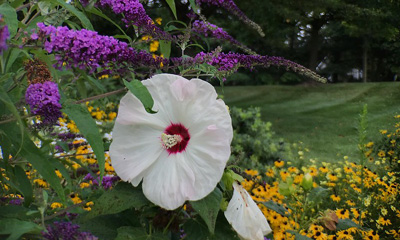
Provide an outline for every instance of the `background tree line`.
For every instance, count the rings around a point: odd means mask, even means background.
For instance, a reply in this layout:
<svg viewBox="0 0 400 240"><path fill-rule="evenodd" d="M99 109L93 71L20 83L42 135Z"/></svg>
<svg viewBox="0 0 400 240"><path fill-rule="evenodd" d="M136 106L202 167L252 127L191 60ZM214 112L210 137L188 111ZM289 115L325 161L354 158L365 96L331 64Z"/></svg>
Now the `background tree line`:
<svg viewBox="0 0 400 240"><path fill-rule="evenodd" d="M266 1L250 0L236 0L235 2L250 18L261 26L265 33L266 37L260 37L256 32L244 27L240 22L227 16L225 12L211 8L206 8L202 11L208 11L209 21L215 23L259 54L281 56L299 63L326 77L332 82L341 82L356 81L360 82L397 80L400 69L400 49L399 34L400 20L399 16L400 2L393 0L270 0ZM283 71L269 71L255 73L249 72L245 74L233 76L234 83L239 84L249 81L253 84L276 83L297 83L305 80L297 75Z"/></svg>

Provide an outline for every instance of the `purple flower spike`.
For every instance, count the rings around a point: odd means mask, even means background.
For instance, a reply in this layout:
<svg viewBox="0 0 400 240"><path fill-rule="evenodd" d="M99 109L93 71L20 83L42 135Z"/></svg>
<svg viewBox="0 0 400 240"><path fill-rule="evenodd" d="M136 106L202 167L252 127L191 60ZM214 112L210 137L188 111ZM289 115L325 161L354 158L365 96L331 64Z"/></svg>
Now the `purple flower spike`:
<svg viewBox="0 0 400 240"><path fill-rule="evenodd" d="M100 5L104 7L106 5L112 8L113 12L117 14L123 14L125 17L121 19L126 24L127 28L130 24L136 25L142 33L145 33L159 39L168 40L172 40L172 36L163 31L155 25L152 19L147 15L143 6L138 0L100 0Z"/></svg>
<svg viewBox="0 0 400 240"><path fill-rule="evenodd" d="M0 26L0 53L7 49L7 45L6 42L10 35L9 30L7 25L3 25L5 26ZM1 15L0 16L0 23L4 22L3 21L3 19Z"/></svg>
<svg viewBox="0 0 400 240"><path fill-rule="evenodd" d="M253 28L258 31L258 32L263 38L265 35L260 26L248 18L238 7L234 2L233 0L196 0L197 4L200 5L205 4L212 5L223 8L240 19L242 21Z"/></svg>
<svg viewBox="0 0 400 240"><path fill-rule="evenodd" d="M80 232L79 230L80 226L76 224L73 224L69 222L54 222L52 226L51 225L47 227L47 232L42 232L42 235L44 239L49 240L57 240L61 239L66 240L97 240L98 238L87 232Z"/></svg>
<svg viewBox="0 0 400 240"><path fill-rule="evenodd" d="M199 20L195 20L192 25L192 31L203 35L207 37L209 36L217 39L229 41L229 42L238 47L251 54L253 54L253 51L235 39L222 29L211 23Z"/></svg>
<svg viewBox="0 0 400 240"><path fill-rule="evenodd" d="M80 30L71 30L66 27L62 27L46 26L42 23L38 23L40 39L45 39L44 48L49 53L56 53L56 58L58 61L58 67L61 68L65 63L66 67L74 66L83 69L88 69L91 73L96 71L100 68L103 68L103 73L110 73L112 68L118 71L127 71L128 67L138 68L143 66L157 69L161 69L161 64L164 60L159 57L153 58L152 55L144 51L139 51L129 47L127 43L119 41L112 37L108 36L102 36L95 32L84 29Z"/></svg>
<svg viewBox="0 0 400 240"><path fill-rule="evenodd" d="M39 83L31 84L28 88L25 95L26 101L30 106L31 110L33 114L42 116L43 118L42 120L43 124L48 125L54 124L62 115L60 111L62 105L59 103L60 97L57 84L53 82L47 81L43 83Z"/></svg>

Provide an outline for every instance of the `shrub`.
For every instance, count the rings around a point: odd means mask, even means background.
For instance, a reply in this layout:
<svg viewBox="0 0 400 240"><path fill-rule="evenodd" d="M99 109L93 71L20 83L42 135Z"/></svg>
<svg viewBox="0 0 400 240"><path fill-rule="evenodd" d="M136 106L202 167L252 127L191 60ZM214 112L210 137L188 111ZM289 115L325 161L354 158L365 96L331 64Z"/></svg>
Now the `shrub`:
<svg viewBox="0 0 400 240"><path fill-rule="evenodd" d="M232 143L232 152L230 162L245 168L264 169L266 165L271 164L275 161L282 158L285 152L285 145L283 140L276 137L271 129L272 124L269 122L264 122L261 118L260 108L252 107L244 110L244 109L234 107L230 109L232 119L232 123L234 131L234 135Z"/></svg>

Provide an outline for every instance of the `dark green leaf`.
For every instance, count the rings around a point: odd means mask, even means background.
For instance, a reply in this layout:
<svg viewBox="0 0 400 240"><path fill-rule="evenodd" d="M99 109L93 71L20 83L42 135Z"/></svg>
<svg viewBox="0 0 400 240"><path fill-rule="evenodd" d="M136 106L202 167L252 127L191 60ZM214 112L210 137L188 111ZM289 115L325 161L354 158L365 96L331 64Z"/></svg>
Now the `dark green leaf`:
<svg viewBox="0 0 400 240"><path fill-rule="evenodd" d="M91 233L95 236L102 240L114 239L117 235L117 229L128 224L129 224L128 219L122 217L115 214L115 215L100 216L98 217L93 218L88 221L83 222L79 222L81 232L82 231L86 231ZM131 216L129 217L133 217L135 216Z"/></svg>
<svg viewBox="0 0 400 240"><path fill-rule="evenodd" d="M105 87L102 85L100 81L92 77L85 74L85 77L91 85L96 87L103 93L107 91Z"/></svg>
<svg viewBox="0 0 400 240"><path fill-rule="evenodd" d="M29 209L22 206L14 205L8 205L4 206L1 206L0 209L0 218L14 218L22 220L27 218L27 213L29 210Z"/></svg>
<svg viewBox="0 0 400 240"><path fill-rule="evenodd" d="M289 216L290 214L287 209L283 206L271 200L267 202L263 202L263 205L268 208L282 215L283 216Z"/></svg>
<svg viewBox="0 0 400 240"><path fill-rule="evenodd" d="M323 200L323 198L327 197L329 194L329 190L325 188L320 187L316 187L311 190L308 196L309 201L318 202Z"/></svg>
<svg viewBox="0 0 400 240"><path fill-rule="evenodd" d="M105 192L99 199L95 200L92 209L86 217L88 219L101 215L112 214L118 213L131 208L139 208L145 205L149 202L143 194L142 189L133 187L130 183L119 182L116 187L111 190Z"/></svg>
<svg viewBox="0 0 400 240"><path fill-rule="evenodd" d="M83 98L87 98L87 91L84 79L83 78L79 78L76 83L76 86L79 93L82 99Z"/></svg>
<svg viewBox="0 0 400 240"><path fill-rule="evenodd" d="M287 230L286 232L291 233L293 235L295 235L295 239L298 240L311 240L313 239L306 236L302 235L295 231L291 230Z"/></svg>
<svg viewBox="0 0 400 240"><path fill-rule="evenodd" d="M116 240L162 240L166 240L170 239L168 237L157 232L156 233L148 234L144 228L125 226L117 229L118 233Z"/></svg>
<svg viewBox="0 0 400 240"><path fill-rule="evenodd" d="M20 221L22 220L14 219L0 219L0 235L9 235L7 239L8 240L16 240L20 238L23 234L28 233L37 234L41 232L42 228L38 225L32 222Z"/></svg>
<svg viewBox="0 0 400 240"><path fill-rule="evenodd" d="M95 8L87 8L89 9L84 9L88 12L92 13L101 17L105 19L111 23L121 31L126 38L127 40L128 38L129 42L132 42L132 40L125 32L122 28L106 15L102 13L102 12Z"/></svg>
<svg viewBox="0 0 400 240"><path fill-rule="evenodd" d="M63 187L61 185L60 180L55 173L55 169L53 165L45 154L40 151L30 139L25 138L24 145L20 154L25 157L45 180L48 182L57 193L61 200L65 202L65 195ZM52 161L57 161L56 159Z"/></svg>
<svg viewBox="0 0 400 240"><path fill-rule="evenodd" d="M222 192L217 188L215 188L214 191L204 198L198 201L191 201L190 203L193 208L202 218L206 224L209 230L212 235L214 233L216 221L220 207L221 202L222 198Z"/></svg>
<svg viewBox="0 0 400 240"><path fill-rule="evenodd" d="M18 189L22 194L24 197L24 204L25 206L29 206L33 198L33 193L32 186L24 170L19 166L15 166L14 169L14 173L15 179L13 179L18 188Z"/></svg>
<svg viewBox="0 0 400 240"><path fill-rule="evenodd" d="M8 56L5 69L5 72L8 72L15 62L21 53L24 53L27 57L29 54L24 50L22 50L18 48L12 48Z"/></svg>
<svg viewBox="0 0 400 240"><path fill-rule="evenodd" d="M70 176L70 172L66 169L65 165L56 159L50 162L52 163L54 168L60 172L67 182L68 183L66 187L66 188L71 189L72 185L72 181Z"/></svg>
<svg viewBox="0 0 400 240"><path fill-rule="evenodd" d="M171 41L160 40L160 49L161 53L163 56L163 58L168 58L170 57L171 49Z"/></svg>
<svg viewBox="0 0 400 240"><path fill-rule="evenodd" d="M144 106L145 110L150 113L154 113L156 112L152 110L154 103L154 101L150 93L147 88L143 85L141 81L137 80L133 80L130 82L123 80L125 85L130 91L133 94L141 101Z"/></svg>
<svg viewBox="0 0 400 240"><path fill-rule="evenodd" d="M222 212L220 212L217 219L217 225L216 223L215 233L212 237L211 239L215 240L226 239L233 240L237 240L239 239L237 234L233 229L227 220Z"/></svg>
<svg viewBox="0 0 400 240"><path fill-rule="evenodd" d="M24 123L23 123L19 113L15 106L12 102L10 98L7 93L6 93L2 87L0 87L0 99L6 107L14 116L17 120L20 131L21 139L20 143L21 142L22 144L24 137ZM15 153L14 158L16 155ZM16 151L19 152L19 151L20 150Z"/></svg>
<svg viewBox="0 0 400 240"><path fill-rule="evenodd" d="M81 22L84 28L90 30L94 30L94 29L90 21L82 12L78 10L72 5L67 3L63 0L55 0L56 3L66 9L78 18ZM54 1L46 0L52 2Z"/></svg>
<svg viewBox="0 0 400 240"><path fill-rule="evenodd" d="M0 12L4 19L5 23L8 26L10 34L10 38L14 37L17 32L18 26L18 22L16 10L11 6L7 3L2 3L4 4L0 5Z"/></svg>
<svg viewBox="0 0 400 240"><path fill-rule="evenodd" d="M100 171L100 183L104 174L105 162L104 149L102 137L97 126L95 120L91 116L87 109L80 105L65 102L63 105L62 111L68 115L68 117L72 119L76 124L78 128L83 135L89 143L97 159Z"/></svg>
<svg viewBox="0 0 400 240"><path fill-rule="evenodd" d="M338 231L345 230L349 228L353 227L361 229L361 227L350 219L339 219L339 221L337 225L336 224L337 230Z"/></svg>
<svg viewBox="0 0 400 240"><path fill-rule="evenodd" d="M175 4L175 0L166 0L166 1L169 6L171 10L174 15L175 19L177 19L176 8Z"/></svg>
<svg viewBox="0 0 400 240"><path fill-rule="evenodd" d="M25 1L26 0L16 0L14 1L13 1L9 4L14 8L16 8L23 4Z"/></svg>
<svg viewBox="0 0 400 240"><path fill-rule="evenodd" d="M184 231L186 235L186 239L195 240L201 240L208 239L209 233L208 229L205 223L204 222L192 219L189 219L183 226Z"/></svg>

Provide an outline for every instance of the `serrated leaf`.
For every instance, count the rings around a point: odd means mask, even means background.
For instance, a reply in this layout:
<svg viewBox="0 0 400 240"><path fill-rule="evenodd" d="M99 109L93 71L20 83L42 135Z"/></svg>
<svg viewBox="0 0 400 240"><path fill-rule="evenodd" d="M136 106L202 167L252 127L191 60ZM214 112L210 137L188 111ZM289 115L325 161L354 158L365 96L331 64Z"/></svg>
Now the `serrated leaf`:
<svg viewBox="0 0 400 240"><path fill-rule="evenodd" d="M313 239L306 236L302 235L295 231L291 230L288 230L285 232L292 233L290 234L295 235L295 239L298 240L313 240Z"/></svg>
<svg viewBox="0 0 400 240"><path fill-rule="evenodd" d="M1 219L0 222L0 235L9 235L7 239L8 240L15 240L19 239L22 235L28 233L37 234L41 232L42 228L38 225L32 222L23 221L16 219Z"/></svg>
<svg viewBox="0 0 400 240"><path fill-rule="evenodd" d="M190 203L193 208L202 218L206 224L209 230L212 235L214 233L216 221L220 207L221 202L222 198L222 192L217 188L215 188L214 191L209 194L209 195L202 199L197 201L190 201Z"/></svg>
<svg viewBox="0 0 400 240"><path fill-rule="evenodd" d="M131 208L139 208L149 203L145 196L140 188L134 187L129 183L119 182L117 186L110 190L105 192L99 199L95 200L92 209L86 217L86 220L97 216L109 214L115 214Z"/></svg>
<svg viewBox="0 0 400 240"><path fill-rule="evenodd" d="M97 126L95 120L91 116L87 109L80 105L68 103L69 102L64 102L62 106L63 106L62 111L68 115L68 117L72 119L75 123L80 131L89 143L95 155L98 162L100 173L100 183L104 174L105 162L104 149L102 137Z"/></svg>
<svg viewBox="0 0 400 240"><path fill-rule="evenodd" d="M147 88L143 85L141 81L137 80L133 80L129 82L125 80L123 80L123 81L125 85L130 91L133 94L141 101L145 109L148 113L156 113L156 112L152 110L154 103L154 101L150 93Z"/></svg>
<svg viewBox="0 0 400 240"><path fill-rule="evenodd" d="M171 49L171 41L161 40L160 41L160 51L163 56L163 58L168 58L170 57Z"/></svg>
<svg viewBox="0 0 400 240"><path fill-rule="evenodd" d="M290 216L290 214L286 208L279 204L271 200L267 202L263 202L262 204L266 207L282 215L283 216Z"/></svg>
<svg viewBox="0 0 400 240"><path fill-rule="evenodd" d="M346 218L348 219L339 219L339 221L337 225L336 226L337 231L345 230L349 228L353 227L361 229L361 226L357 224L350 219Z"/></svg>
<svg viewBox="0 0 400 240"><path fill-rule="evenodd" d="M117 240L167 240L170 239L166 236L158 232L152 233L153 234L148 234L145 229L137 227L124 226L117 229L118 233L117 238L114 239Z"/></svg>
<svg viewBox="0 0 400 240"><path fill-rule="evenodd" d="M169 6L171 10L174 15L175 19L177 19L176 8L175 4L175 0L166 0L166 1Z"/></svg>
<svg viewBox="0 0 400 240"><path fill-rule="evenodd" d="M17 32L18 28L18 22L16 10L11 6L7 3L2 3L4 4L0 5L0 12L5 22L5 23L8 27L10 34L10 38L14 37Z"/></svg>

